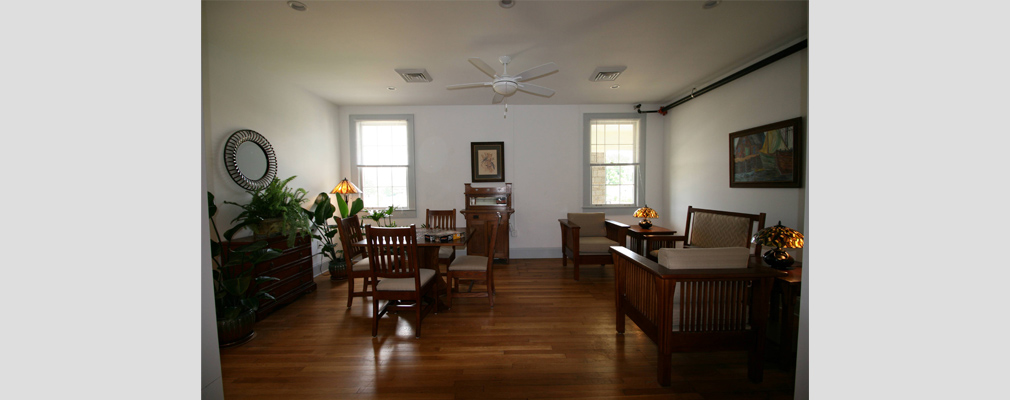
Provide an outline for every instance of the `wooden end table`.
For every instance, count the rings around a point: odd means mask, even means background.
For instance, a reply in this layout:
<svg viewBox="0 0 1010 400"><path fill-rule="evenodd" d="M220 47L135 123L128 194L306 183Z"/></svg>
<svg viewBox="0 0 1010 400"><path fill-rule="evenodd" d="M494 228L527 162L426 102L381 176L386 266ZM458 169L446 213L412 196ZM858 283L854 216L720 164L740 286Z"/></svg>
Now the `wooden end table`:
<svg viewBox="0 0 1010 400"><path fill-rule="evenodd" d="M801 294L802 278L802 263L798 262L793 265L793 269L784 271L789 275L776 278L773 284L772 295L772 319L778 319L780 324L779 341L779 362L782 369L789 370L794 367L798 325L798 319L795 315L798 305L796 299ZM777 306L781 301L781 309Z"/></svg>
<svg viewBox="0 0 1010 400"><path fill-rule="evenodd" d="M675 235L677 231L654 225L647 229L641 227L640 225L635 224L629 226L627 234L629 242L629 249L643 256L647 256L648 250L646 247L644 236L647 235Z"/></svg>

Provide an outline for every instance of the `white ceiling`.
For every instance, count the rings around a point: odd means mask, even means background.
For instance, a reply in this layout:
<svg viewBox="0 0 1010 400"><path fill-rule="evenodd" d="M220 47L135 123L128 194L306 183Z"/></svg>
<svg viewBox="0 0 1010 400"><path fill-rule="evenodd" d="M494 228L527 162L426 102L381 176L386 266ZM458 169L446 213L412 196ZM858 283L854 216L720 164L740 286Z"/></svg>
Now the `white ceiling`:
<svg viewBox="0 0 1010 400"><path fill-rule="evenodd" d="M667 104L698 86L749 64L765 54L806 37L808 28L808 3L804 1L726 1L712 10L703 10L703 1L557 1L517 0L511 9L500 8L497 0L443 1L304 1L307 11L294 11L283 1L203 1L205 43L231 56L235 62L251 63L338 105L457 105L490 104L494 93L488 87L447 90L448 85L491 80L466 60L477 56L500 73L499 55L511 56L510 75L549 62L556 63L560 71L528 82L557 90L550 99L521 92L508 98L508 104ZM434 79L429 83L407 83L395 72L396 68L425 68ZM591 82L589 78L597 67L624 66L628 67L615 82Z"/></svg>

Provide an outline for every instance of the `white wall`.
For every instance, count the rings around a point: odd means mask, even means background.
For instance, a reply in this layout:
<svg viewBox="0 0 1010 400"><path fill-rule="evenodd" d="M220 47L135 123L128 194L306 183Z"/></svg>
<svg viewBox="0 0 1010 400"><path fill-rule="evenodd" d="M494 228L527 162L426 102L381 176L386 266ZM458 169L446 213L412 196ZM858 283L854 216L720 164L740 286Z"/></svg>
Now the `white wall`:
<svg viewBox="0 0 1010 400"><path fill-rule="evenodd" d="M793 189L771 188L729 188L729 133L801 116L806 117L806 83L805 79L806 49L798 52L672 109L667 116L666 166L669 176L665 196L666 205L673 213L661 214L662 223L684 233L687 206L693 207L752 213L766 212L766 226L775 225L779 220L784 225L799 230L804 228L805 188ZM794 255L801 260L802 251L795 251Z"/></svg>
<svg viewBox="0 0 1010 400"><path fill-rule="evenodd" d="M337 107L299 88L280 81L268 73L251 67L233 55L224 53L210 44L204 42L203 77L203 127L204 136L203 181L204 189L213 193L218 207L217 226L222 232L232 225L230 221L241 211L237 206L225 205L223 201L246 202L250 196L230 178L223 164L223 149L228 137L238 129L251 129L265 136L276 152L278 163L278 177L299 176L288 185L307 189L309 202L319 192L329 192L338 181L337 167L340 155L338 151L336 136L338 121ZM203 267L201 271L202 293L202 397L206 399L223 399L220 364L215 324L216 316L213 302L208 239L209 229L205 226L203 236ZM207 221L205 197L201 192L203 221ZM319 274L323 268L317 256L315 274Z"/></svg>
<svg viewBox="0 0 1010 400"><path fill-rule="evenodd" d="M340 155L336 136L339 124L338 107L300 88L279 80L268 72L249 66L236 56L208 44L206 50L209 66L205 74L208 78L208 101L204 104L206 123L205 162L207 166L208 190L214 193L219 210L216 222L222 232L231 226L231 220L242 211L238 206L223 204L226 200L244 204L251 197L231 179L223 163L223 150L228 137L237 130L250 129L263 135L270 143L276 153L278 166L277 177L283 179L294 175L298 177L287 185L293 188L305 188L308 192L306 206L320 192L328 193L341 179L337 169ZM317 274L321 272L320 255L315 262Z"/></svg>
<svg viewBox="0 0 1010 400"><path fill-rule="evenodd" d="M559 258L561 245L558 219L570 212L582 212L583 130L582 113L621 112L634 112L632 105L601 105L509 106L507 118L503 118L504 107L500 105L476 105L472 106L413 106L391 107L369 106L341 106L340 121L348 121L348 115L369 114L414 114L415 152L417 171L417 218L395 218L398 225L423 224L425 209L464 209L464 184L470 182L470 142L504 141L505 181L513 183L513 235L510 240L510 256L514 258ZM662 156L664 136L663 120L656 114L648 114L646 123L647 163L646 200L651 204L660 204L662 197L661 185L664 179ZM349 122L341 126L341 171L354 181L350 174ZM626 215L607 215L613 219L632 224L636 221L629 211ZM500 186L501 183L480 183L473 186ZM465 225L462 215L457 215L457 226Z"/></svg>

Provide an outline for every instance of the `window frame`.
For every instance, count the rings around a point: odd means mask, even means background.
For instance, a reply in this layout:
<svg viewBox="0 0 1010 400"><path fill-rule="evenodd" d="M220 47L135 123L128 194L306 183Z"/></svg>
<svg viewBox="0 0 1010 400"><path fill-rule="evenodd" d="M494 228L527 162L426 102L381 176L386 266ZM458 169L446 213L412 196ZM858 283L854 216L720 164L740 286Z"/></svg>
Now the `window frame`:
<svg viewBox="0 0 1010 400"><path fill-rule="evenodd" d="M635 113L583 113L583 159L583 210L597 212L604 212L613 211L618 213L636 210L645 204L646 161L646 121L645 114ZM593 205L592 200L592 174L591 151L592 147L591 128L593 120L608 120L606 119L621 120L637 120L636 144L638 156L636 164L635 201L633 205Z"/></svg>
<svg viewBox="0 0 1010 400"><path fill-rule="evenodd" d="M362 183L359 166L359 135L358 126L359 122L376 121L406 121L407 131L407 185L408 207L404 209L396 209L391 217L410 218L416 218L417 214L416 205L416 162L415 153L414 114L361 114L361 115L348 115L350 130L350 164L351 174L360 187ZM381 206L365 204L365 208L370 210L385 208Z"/></svg>

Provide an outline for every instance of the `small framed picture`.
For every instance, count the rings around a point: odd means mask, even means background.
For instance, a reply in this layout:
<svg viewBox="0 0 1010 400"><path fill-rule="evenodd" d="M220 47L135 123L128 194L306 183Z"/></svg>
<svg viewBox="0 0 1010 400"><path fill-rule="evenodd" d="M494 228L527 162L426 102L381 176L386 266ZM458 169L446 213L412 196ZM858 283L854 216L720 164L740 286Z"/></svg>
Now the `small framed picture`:
<svg viewBox="0 0 1010 400"><path fill-rule="evenodd" d="M504 146L503 142L471 142L471 173L473 182L504 182Z"/></svg>
<svg viewBox="0 0 1010 400"><path fill-rule="evenodd" d="M804 157L804 138L802 130L802 117L798 117L729 134L729 176L731 188L802 188Z"/></svg>

